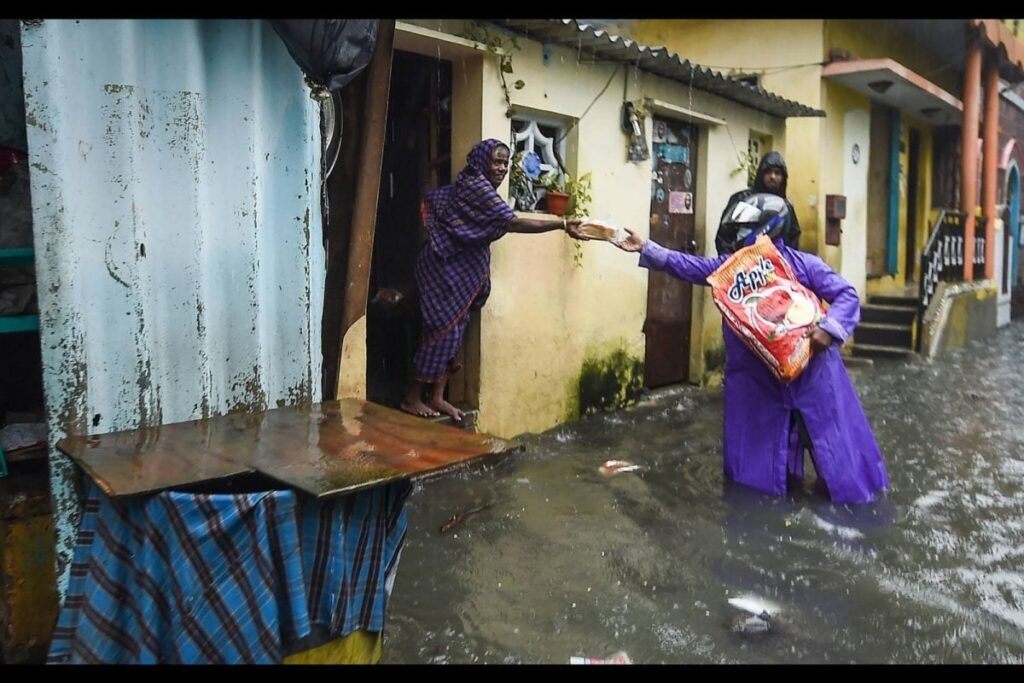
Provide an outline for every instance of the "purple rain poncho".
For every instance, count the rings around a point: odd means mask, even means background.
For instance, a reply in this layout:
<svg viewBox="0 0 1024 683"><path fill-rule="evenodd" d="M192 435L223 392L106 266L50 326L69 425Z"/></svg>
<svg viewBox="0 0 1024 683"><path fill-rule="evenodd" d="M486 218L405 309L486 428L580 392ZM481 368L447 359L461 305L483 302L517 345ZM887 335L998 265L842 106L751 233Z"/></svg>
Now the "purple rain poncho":
<svg viewBox="0 0 1024 683"><path fill-rule="evenodd" d="M836 345L813 355L807 368L787 385L775 378L765 364L723 323L726 354L724 386L724 472L729 479L762 491L782 496L786 491L787 475L803 478L803 449L791 413L799 410L811 442L813 462L834 503L864 503L872 501L875 494L888 488L889 480L882 455ZM832 305L820 326L841 344L850 336L859 320L860 304L855 288L818 257L789 248L779 239L774 244L792 267L799 282ZM639 266L663 271L693 284L706 285L706 278L728 259L728 254L710 258L672 251L648 240L641 253Z"/></svg>

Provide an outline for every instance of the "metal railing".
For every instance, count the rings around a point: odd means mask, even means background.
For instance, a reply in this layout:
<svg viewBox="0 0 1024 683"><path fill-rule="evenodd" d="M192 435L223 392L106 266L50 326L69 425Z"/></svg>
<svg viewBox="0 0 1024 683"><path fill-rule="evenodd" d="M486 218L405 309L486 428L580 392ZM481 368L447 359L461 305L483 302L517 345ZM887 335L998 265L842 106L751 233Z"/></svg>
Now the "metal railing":
<svg viewBox="0 0 1024 683"><path fill-rule="evenodd" d="M941 210L930 237L921 255L921 276L919 294L919 312L922 319L939 281L963 281L965 272L964 253L964 228L965 214L949 210ZM983 278L985 273L985 219L978 215L976 222L971 271L974 279Z"/></svg>

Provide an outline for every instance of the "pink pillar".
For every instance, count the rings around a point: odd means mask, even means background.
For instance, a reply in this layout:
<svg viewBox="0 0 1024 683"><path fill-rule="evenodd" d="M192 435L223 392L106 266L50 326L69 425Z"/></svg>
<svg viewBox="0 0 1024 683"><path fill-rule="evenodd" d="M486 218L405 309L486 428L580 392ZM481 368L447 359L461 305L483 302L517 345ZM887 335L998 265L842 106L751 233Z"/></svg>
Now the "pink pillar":
<svg viewBox="0 0 1024 683"><path fill-rule="evenodd" d="M975 234L975 209L977 202L977 143L979 124L979 101L981 78L982 48L977 36L971 35L965 60L961 157L961 200L960 211L966 215L964 226L964 280L968 282L973 281L973 242Z"/></svg>
<svg viewBox="0 0 1024 683"><path fill-rule="evenodd" d="M998 70L999 56L995 49L989 49L985 62L984 85L984 107L982 177L982 203L985 220L985 279L994 278L995 254L995 225L996 215L999 114L999 74Z"/></svg>

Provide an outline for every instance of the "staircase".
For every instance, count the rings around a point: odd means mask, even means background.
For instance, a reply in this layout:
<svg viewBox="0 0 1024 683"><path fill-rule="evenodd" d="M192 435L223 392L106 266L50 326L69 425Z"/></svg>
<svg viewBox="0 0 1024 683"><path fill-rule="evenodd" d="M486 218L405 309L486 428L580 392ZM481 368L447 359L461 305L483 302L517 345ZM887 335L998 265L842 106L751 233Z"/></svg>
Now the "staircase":
<svg viewBox="0 0 1024 683"><path fill-rule="evenodd" d="M918 313L918 300L914 297L870 295L866 304L861 305L861 320L854 333L853 356L858 357L885 358L903 358L914 352L915 330Z"/></svg>

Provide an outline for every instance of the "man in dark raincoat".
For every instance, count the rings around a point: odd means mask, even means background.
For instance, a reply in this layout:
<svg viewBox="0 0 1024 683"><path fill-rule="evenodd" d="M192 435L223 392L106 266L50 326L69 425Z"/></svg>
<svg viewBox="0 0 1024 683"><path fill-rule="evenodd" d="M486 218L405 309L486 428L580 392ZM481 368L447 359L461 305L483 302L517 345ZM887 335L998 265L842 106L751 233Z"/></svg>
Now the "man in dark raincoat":
<svg viewBox="0 0 1024 683"><path fill-rule="evenodd" d="M784 244L793 249L799 249L799 236L801 232L794 207L787 197L788 172L784 157L777 151L771 151L762 158L757 170L754 185L732 195L729 199L723 212L715 242L719 254L732 253L736 235L736 226L729 219L733 209L738 202L756 193L769 193L784 197L789 211L786 222L782 227L781 234Z"/></svg>

